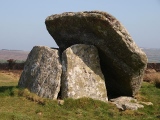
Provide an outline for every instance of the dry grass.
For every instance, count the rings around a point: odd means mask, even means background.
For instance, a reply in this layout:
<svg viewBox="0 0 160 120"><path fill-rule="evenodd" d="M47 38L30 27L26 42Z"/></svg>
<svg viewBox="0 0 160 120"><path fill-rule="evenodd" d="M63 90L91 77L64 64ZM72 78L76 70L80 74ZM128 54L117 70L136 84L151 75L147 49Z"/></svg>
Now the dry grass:
<svg viewBox="0 0 160 120"><path fill-rule="evenodd" d="M154 83L157 88L160 88L160 72L155 72L151 73L147 73L144 75L144 79L143 79L145 82Z"/></svg>
<svg viewBox="0 0 160 120"><path fill-rule="evenodd" d="M22 70L9 70L11 71L7 70L0 70L0 86L8 86L8 83L10 83L10 85L15 85L13 86L17 85L19 79L21 74Z"/></svg>
<svg viewBox="0 0 160 120"><path fill-rule="evenodd" d="M17 79L19 79L20 76L22 72L22 70L0 70L0 73L4 75L5 77L6 75L12 77L13 80L14 78Z"/></svg>
<svg viewBox="0 0 160 120"><path fill-rule="evenodd" d="M159 77L155 79L155 81L154 82L156 87L159 88L160 88L160 74Z"/></svg>

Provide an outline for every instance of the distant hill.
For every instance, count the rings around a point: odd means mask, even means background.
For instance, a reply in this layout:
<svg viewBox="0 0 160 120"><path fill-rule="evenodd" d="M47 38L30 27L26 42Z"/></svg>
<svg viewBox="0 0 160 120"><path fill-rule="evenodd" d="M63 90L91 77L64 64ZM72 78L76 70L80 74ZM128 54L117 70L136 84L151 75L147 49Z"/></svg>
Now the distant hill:
<svg viewBox="0 0 160 120"><path fill-rule="evenodd" d="M142 51L144 51L146 54L148 58L148 63L160 63L160 49L148 48L143 48Z"/></svg>
<svg viewBox="0 0 160 120"><path fill-rule="evenodd" d="M29 53L29 51L15 50L11 50L3 49L1 50L0 51L0 60L6 60L10 59L21 60L26 60ZM143 50L146 54L148 58L148 63L160 63L160 49L146 48L142 48L142 52Z"/></svg>
<svg viewBox="0 0 160 120"><path fill-rule="evenodd" d="M15 50L11 50L3 49L1 50L0 51L0 60L6 60L10 59L19 60L26 60L29 53L29 51Z"/></svg>

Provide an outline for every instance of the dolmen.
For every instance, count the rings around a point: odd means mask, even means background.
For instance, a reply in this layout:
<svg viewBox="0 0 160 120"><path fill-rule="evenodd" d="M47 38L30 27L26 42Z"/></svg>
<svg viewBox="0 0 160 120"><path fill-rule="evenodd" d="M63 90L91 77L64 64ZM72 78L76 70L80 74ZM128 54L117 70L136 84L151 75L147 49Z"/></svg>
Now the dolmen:
<svg viewBox="0 0 160 120"><path fill-rule="evenodd" d="M67 98L73 98L75 99L83 97L89 97L95 99L104 101L108 101L108 98L112 98L122 96L130 96L132 97L136 95L140 89L147 63L147 59L146 55L135 43L123 25L114 17L108 13L99 11L85 11L83 12L66 12L61 14L57 14L47 17L45 21L46 27L49 33L53 38L59 47L58 49L52 49L48 47L40 46L35 46L30 53L28 57L22 74L19 81L19 87L26 88L40 96L48 98L55 99L60 95L62 99Z"/></svg>

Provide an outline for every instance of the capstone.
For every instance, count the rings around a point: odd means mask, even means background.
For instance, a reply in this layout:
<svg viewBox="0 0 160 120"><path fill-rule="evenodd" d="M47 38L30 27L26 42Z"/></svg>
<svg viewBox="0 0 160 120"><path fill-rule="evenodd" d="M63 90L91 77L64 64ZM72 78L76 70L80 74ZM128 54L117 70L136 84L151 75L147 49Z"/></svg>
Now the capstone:
<svg viewBox="0 0 160 120"><path fill-rule="evenodd" d="M54 39L62 52L71 46L75 44L79 44L94 45L98 50L102 72L103 72L106 82L108 96L133 96L139 91L143 79L144 71L146 67L147 63L147 59L146 55L135 43L125 28L116 18L109 14L105 12L97 11L85 11L83 12L64 12L66 13L52 15L46 18L45 22L47 29L49 33Z"/></svg>

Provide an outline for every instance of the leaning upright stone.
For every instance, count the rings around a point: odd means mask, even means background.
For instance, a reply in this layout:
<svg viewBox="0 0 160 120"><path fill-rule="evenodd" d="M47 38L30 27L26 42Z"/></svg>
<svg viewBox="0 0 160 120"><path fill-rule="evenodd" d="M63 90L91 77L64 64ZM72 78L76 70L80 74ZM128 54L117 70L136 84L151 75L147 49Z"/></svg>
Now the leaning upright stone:
<svg viewBox="0 0 160 120"><path fill-rule="evenodd" d="M142 81L147 62L147 58L145 54L135 43L125 28L116 18L109 14L105 12L95 11L85 11L83 12L68 12L60 14L50 15L52 16L47 17L45 22L47 29L50 34L54 39L61 50L62 51L74 44L82 44L93 45L97 47L99 53L102 69L106 82L108 96L133 96L137 93L141 86Z"/></svg>
<svg viewBox="0 0 160 120"><path fill-rule="evenodd" d="M73 99L84 97L89 97L95 99L101 100L106 102L107 100L108 102L107 95L105 84L105 80L103 75L101 71L99 60L98 52L96 48L97 47L95 47L91 45L78 44L70 47L65 50L62 55L62 66L63 71L62 80L61 85L62 83L61 92L62 98L75 98Z"/></svg>
<svg viewBox="0 0 160 120"><path fill-rule="evenodd" d="M60 90L60 84L62 69L60 61L59 54L58 50L43 46L35 46L29 54L25 64L25 66L19 81L18 86L23 88L27 88L32 92L37 94L38 96L46 98L55 99L56 99L58 94Z"/></svg>

